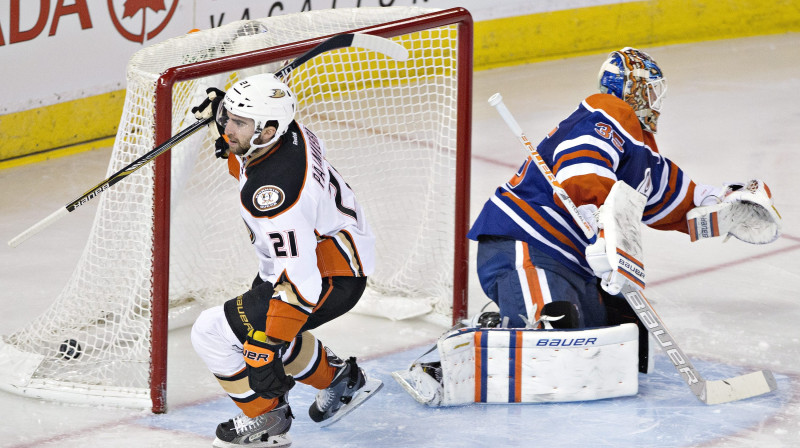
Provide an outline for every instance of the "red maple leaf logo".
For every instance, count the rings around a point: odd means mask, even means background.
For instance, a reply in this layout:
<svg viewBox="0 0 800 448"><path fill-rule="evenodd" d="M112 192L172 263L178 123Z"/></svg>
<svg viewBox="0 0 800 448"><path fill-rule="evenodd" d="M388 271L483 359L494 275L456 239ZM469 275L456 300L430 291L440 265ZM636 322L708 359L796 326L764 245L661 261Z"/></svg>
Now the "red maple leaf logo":
<svg viewBox="0 0 800 448"><path fill-rule="evenodd" d="M124 9L122 18L132 17L141 10L148 8L155 12L166 10L166 8L164 0L125 0Z"/></svg>

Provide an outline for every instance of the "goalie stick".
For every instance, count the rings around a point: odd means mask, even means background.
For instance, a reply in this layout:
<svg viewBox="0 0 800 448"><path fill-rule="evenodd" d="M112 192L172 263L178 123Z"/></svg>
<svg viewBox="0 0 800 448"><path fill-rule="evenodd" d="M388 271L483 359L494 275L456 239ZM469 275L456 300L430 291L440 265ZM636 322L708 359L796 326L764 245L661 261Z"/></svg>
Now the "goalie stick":
<svg viewBox="0 0 800 448"><path fill-rule="evenodd" d="M135 160L109 177L99 183L66 205L52 213L15 237L8 241L8 246L15 247L101 194L112 186L130 175L193 134L201 128L211 122L214 118L208 118L197 121L154 149ZM277 71L273 74L279 78L284 77L309 60L323 53L337 49L355 47L375 51L385 55L395 60L404 61L408 59L408 52L405 47L386 38L367 34L346 33L332 36Z"/></svg>
<svg viewBox="0 0 800 448"><path fill-rule="evenodd" d="M622 287L622 294L652 336L664 350L677 371L683 376L691 390L699 400L706 404L717 404L740 400L768 393L777 389L777 383L771 371L763 370L722 380L707 380L703 378L674 339L652 306L642 293L628 282ZM582 228L587 238L593 243L597 238L590 225L580 214L575 205L557 180L536 149L528 139L517 122L503 102L502 97L498 92L488 99L489 104L495 108L511 130L523 145L527 154L534 160L541 173L550 183L555 193L572 217Z"/></svg>

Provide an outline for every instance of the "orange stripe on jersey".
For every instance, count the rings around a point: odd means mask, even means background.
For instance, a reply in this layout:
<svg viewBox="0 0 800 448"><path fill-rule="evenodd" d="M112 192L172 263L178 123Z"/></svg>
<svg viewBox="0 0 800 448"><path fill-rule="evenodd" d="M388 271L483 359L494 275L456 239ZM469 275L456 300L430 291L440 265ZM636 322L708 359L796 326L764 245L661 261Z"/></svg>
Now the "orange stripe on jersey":
<svg viewBox="0 0 800 448"><path fill-rule="evenodd" d="M360 259L352 237L347 231L340 231L338 234L338 240L331 237L323 237L323 240L319 242L316 249L317 265L322 277L339 276L358 277L363 276Z"/></svg>
<svg viewBox="0 0 800 448"><path fill-rule="evenodd" d="M604 203L609 193L615 182L614 180L594 174L586 174L572 177L562 182L562 186L569 196L577 206L588 204L593 204L599 207Z"/></svg>
<svg viewBox="0 0 800 448"><path fill-rule="evenodd" d="M240 171L240 165L236 156L230 155L227 160L228 170L231 175L238 180Z"/></svg>
<svg viewBox="0 0 800 448"><path fill-rule="evenodd" d="M580 150L573 152L569 153L562 156L559 156L558 161L553 167L552 171L555 175L557 173L563 163L570 160L581 157L586 157L594 159L600 161L610 169L614 169L612 163L607 159L603 157L595 150Z"/></svg>
<svg viewBox="0 0 800 448"><path fill-rule="evenodd" d="M647 226L660 230L674 230L689 234L688 223L685 218L686 214L694 207L694 192L696 185L691 180L685 196L679 205L672 210L668 215ZM648 210L648 215L655 212Z"/></svg>
<svg viewBox="0 0 800 448"><path fill-rule="evenodd" d="M659 213L670 201L673 195L678 193L679 186L677 183L678 175L680 171L675 165L670 166L670 176L668 182L668 189L672 191L672 195L665 193L665 194L658 203L647 211L647 215L655 215ZM694 195L689 195L687 191L687 197L691 197ZM689 189L693 191L693 187Z"/></svg>
<svg viewBox="0 0 800 448"><path fill-rule="evenodd" d="M289 342L293 340L297 335L299 331L308 319L308 315L287 303L277 299L270 299L267 315L265 329L265 334L269 337Z"/></svg>
<svg viewBox="0 0 800 448"><path fill-rule="evenodd" d="M528 243L522 242L523 251L526 255L524 258L523 267L526 277L531 298L532 304L536 306L536 310L534 318L536 320L540 318L541 311L544 306L544 300L540 284L540 279L535 267L527 255L529 252Z"/></svg>
<svg viewBox="0 0 800 448"><path fill-rule="evenodd" d="M593 94L584 100L592 109L600 109L604 111L621 125L624 130L634 138L641 142L644 140L643 134L644 134L639 121L630 105L611 94Z"/></svg>
<svg viewBox="0 0 800 448"><path fill-rule="evenodd" d="M521 209L542 227L551 235L553 236L564 245L568 246L576 252L582 255L583 251L578 249L570 239L566 237L563 233L556 229L543 218L529 205L524 201L508 192L503 192L502 195L507 197L510 199Z"/></svg>
<svg viewBox="0 0 800 448"><path fill-rule="evenodd" d="M322 277L339 276L354 276L349 261L342 254L334 239L326 238L318 243L316 248L317 264L319 270Z"/></svg>

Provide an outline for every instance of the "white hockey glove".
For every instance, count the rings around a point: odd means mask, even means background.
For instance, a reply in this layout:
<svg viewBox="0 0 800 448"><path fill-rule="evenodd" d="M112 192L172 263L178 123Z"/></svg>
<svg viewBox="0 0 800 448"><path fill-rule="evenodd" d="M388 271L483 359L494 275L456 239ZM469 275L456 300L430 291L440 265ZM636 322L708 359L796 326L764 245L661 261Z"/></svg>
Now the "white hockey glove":
<svg viewBox="0 0 800 448"><path fill-rule="evenodd" d="M587 261L596 276L601 279L601 287L607 292L612 295L616 295L620 293L626 281L625 277L619 275L611 265L606 249L606 241L604 237L604 230L600 229L595 243L587 246L585 253Z"/></svg>
<svg viewBox="0 0 800 448"><path fill-rule="evenodd" d="M770 190L763 181L755 179L744 183L727 184L716 194L712 194L702 198L695 198L695 203L702 205L687 212L687 220L691 241L725 235L730 236L752 244L767 244L777 239L781 232L781 217L774 205Z"/></svg>
<svg viewBox="0 0 800 448"><path fill-rule="evenodd" d="M210 118L214 119L214 126L209 126L210 134L215 140L215 157L220 158L227 159L229 146L224 136L224 129L216 120L219 105L225 97L225 92L214 87L206 89L207 97L202 103L191 110L197 119L201 120Z"/></svg>
<svg viewBox="0 0 800 448"><path fill-rule="evenodd" d="M613 269L606 251L606 242L604 236L603 226L599 221L599 208L593 204L585 204L577 207L579 213L590 226L597 236L596 242L588 246L585 252L586 260L596 276L602 280L602 285L603 289L614 295L618 293L624 283L618 284L608 283L611 281ZM609 289L615 290L618 292L610 292Z"/></svg>

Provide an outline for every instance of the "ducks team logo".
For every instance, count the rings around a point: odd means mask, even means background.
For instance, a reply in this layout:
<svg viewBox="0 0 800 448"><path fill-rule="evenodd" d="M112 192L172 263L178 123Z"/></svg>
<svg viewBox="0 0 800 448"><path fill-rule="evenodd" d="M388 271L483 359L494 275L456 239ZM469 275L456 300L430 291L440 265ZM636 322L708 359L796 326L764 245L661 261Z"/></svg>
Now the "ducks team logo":
<svg viewBox="0 0 800 448"><path fill-rule="evenodd" d="M269 96L272 98L282 98L287 96L287 92L285 90L279 89L273 89L273 91L272 95Z"/></svg>
<svg viewBox="0 0 800 448"><path fill-rule="evenodd" d="M259 188L254 194L253 199L253 203L256 209L260 211L266 211L274 209L282 205L285 197L284 192L278 186L268 186L270 185Z"/></svg>

